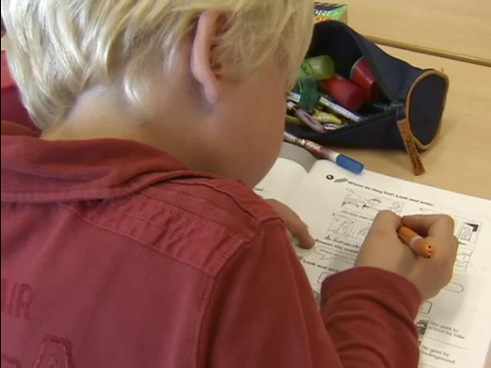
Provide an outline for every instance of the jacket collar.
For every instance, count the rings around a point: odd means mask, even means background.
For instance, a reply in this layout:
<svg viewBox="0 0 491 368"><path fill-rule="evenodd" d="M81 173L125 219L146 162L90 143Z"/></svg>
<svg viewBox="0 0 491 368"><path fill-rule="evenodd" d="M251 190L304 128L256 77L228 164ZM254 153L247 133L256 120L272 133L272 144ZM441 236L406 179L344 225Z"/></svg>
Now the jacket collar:
<svg viewBox="0 0 491 368"><path fill-rule="evenodd" d="M125 196L141 190L153 184L181 177L209 177L211 175L193 172L167 153L133 141L110 139L103 139L72 141L46 141L36 137L34 133L19 125L2 121L1 150L2 171L1 180L1 192L2 202L29 202L34 203L104 199Z"/></svg>

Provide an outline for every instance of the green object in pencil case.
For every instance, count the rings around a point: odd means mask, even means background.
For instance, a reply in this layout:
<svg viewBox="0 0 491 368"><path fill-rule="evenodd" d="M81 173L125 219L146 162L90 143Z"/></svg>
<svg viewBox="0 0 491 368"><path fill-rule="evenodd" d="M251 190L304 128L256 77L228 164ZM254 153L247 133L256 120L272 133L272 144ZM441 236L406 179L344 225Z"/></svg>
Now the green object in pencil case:
<svg viewBox="0 0 491 368"><path fill-rule="evenodd" d="M314 57L305 60L301 67L299 78L301 80L310 78L318 81L332 78L335 72L335 66L332 58L326 55Z"/></svg>
<svg viewBox="0 0 491 368"><path fill-rule="evenodd" d="M317 105L321 96L321 94L319 90L318 81L314 79L310 78L302 79L299 80L295 89L297 90L300 96L300 100L298 103L298 107L307 112L312 113Z"/></svg>

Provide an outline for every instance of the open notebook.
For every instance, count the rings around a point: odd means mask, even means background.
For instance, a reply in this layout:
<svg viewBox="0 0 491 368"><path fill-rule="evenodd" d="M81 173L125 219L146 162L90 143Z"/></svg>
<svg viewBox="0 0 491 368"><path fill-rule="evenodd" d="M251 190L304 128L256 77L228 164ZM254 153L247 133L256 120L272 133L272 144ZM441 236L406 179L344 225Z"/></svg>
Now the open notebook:
<svg viewBox="0 0 491 368"><path fill-rule="evenodd" d="M274 198L282 201L297 211L308 225L316 241L316 246L311 250L296 249L313 289L317 296L322 282L326 276L353 266L360 246L377 212L383 209L389 209L401 215L416 214L446 213L452 216L456 223L456 235L460 242L453 280L439 295L423 304L417 318L417 324L420 334L421 368L485 368L485 359L491 340L491 201L467 196L413 183L367 171L360 176L351 174L328 161L317 160L304 150L285 143L280 157L270 172L255 189L257 193L265 198Z"/></svg>

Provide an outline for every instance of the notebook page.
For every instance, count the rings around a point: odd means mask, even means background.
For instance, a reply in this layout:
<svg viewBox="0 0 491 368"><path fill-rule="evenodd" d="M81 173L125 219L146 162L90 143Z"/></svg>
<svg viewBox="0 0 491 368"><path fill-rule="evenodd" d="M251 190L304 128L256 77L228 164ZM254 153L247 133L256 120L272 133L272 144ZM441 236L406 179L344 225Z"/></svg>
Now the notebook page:
<svg viewBox="0 0 491 368"><path fill-rule="evenodd" d="M268 174L254 189L256 193L266 199L276 199L286 203L290 194L298 184L302 181L304 177L316 162L316 159L304 149L284 142L281 148L280 156L273 167Z"/></svg>
<svg viewBox="0 0 491 368"><path fill-rule="evenodd" d="M303 179L308 174L304 167L295 161L283 158L278 158L275 164L268 174L254 189L256 193L266 199L276 199L286 203L288 202L288 197L293 190Z"/></svg>
<svg viewBox="0 0 491 368"><path fill-rule="evenodd" d="M456 235L460 242L454 276L450 284L436 297L424 303L417 318L417 324L420 332L421 368L446 368L483 367L491 336L491 201L467 196L400 180L367 171L360 176L351 174L326 161L318 161L297 189L295 196L291 197L289 203L309 226L317 241L314 250L297 250L315 293L319 292L322 281L329 275L353 267L360 246L377 212L383 209L389 209L401 215L416 214L446 213L452 216L456 223Z"/></svg>

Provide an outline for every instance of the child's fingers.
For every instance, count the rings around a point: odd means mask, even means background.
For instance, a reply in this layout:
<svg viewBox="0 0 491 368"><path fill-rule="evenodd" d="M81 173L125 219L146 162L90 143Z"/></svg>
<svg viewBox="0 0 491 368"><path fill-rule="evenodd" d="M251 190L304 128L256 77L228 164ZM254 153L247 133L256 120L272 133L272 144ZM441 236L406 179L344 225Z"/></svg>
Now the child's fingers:
<svg viewBox="0 0 491 368"><path fill-rule="evenodd" d="M458 247L458 241L455 236L451 235L445 239L429 236L425 239L432 245L434 252L433 258L438 262L448 263L453 265L455 261L457 255Z"/></svg>
<svg viewBox="0 0 491 368"><path fill-rule="evenodd" d="M276 200L270 199L266 201L273 207L273 208L282 220L284 221L287 228L291 234L299 242L297 242L300 247L308 249L313 247L315 245L315 241L310 234L307 226L295 212L291 208L284 204Z"/></svg>
<svg viewBox="0 0 491 368"><path fill-rule="evenodd" d="M301 224L297 223L288 225L287 223L287 226L291 233L298 241L298 245L302 248L308 249L312 248L315 244L315 240L312 238L310 234L307 226L302 222Z"/></svg>
<svg viewBox="0 0 491 368"><path fill-rule="evenodd" d="M414 216L407 216L402 219L403 224L409 227L425 238L432 246L435 254L434 258L436 262L442 262L443 265L453 265L457 254L458 242L454 234L454 222L452 218L446 215L416 215Z"/></svg>
<svg viewBox="0 0 491 368"><path fill-rule="evenodd" d="M401 223L401 219L398 215L391 211L383 210L378 213L374 221L372 226L372 230L388 231L397 231Z"/></svg>
<svg viewBox="0 0 491 368"><path fill-rule="evenodd" d="M444 239L453 236L454 230L454 220L450 216L444 215L415 215L411 216L406 216L402 218L402 223L406 226L410 228L422 236L431 236L439 239L443 238Z"/></svg>
<svg viewBox="0 0 491 368"><path fill-rule="evenodd" d="M288 211L284 211L281 216L292 236L298 241L297 244L302 248L308 249L312 248L315 244L315 240L311 236L308 227L295 212L288 208Z"/></svg>

